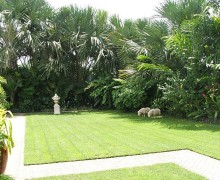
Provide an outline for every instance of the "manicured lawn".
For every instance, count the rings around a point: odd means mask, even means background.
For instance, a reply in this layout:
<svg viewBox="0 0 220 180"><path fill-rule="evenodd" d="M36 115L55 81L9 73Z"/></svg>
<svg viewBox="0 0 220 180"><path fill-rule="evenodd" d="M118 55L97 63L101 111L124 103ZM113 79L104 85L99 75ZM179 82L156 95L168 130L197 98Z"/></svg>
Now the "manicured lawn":
<svg viewBox="0 0 220 180"><path fill-rule="evenodd" d="M151 166L147 166L134 168L130 168L122 169L107 171L97 172L85 174L71 175L60 176L54 177L40 178L39 180L72 180L72 179L77 180L98 180L96 179L103 180L114 180L118 179L123 180L141 180L145 179L154 180L181 180L185 179L190 180L205 180L205 178L189 171L178 166L174 164L168 163L170 164L160 164Z"/></svg>
<svg viewBox="0 0 220 180"><path fill-rule="evenodd" d="M26 116L25 156L25 164L35 164L55 162L80 160L100 158L119 156L139 154L174 150L181 149L190 149L197 152L220 159L220 125L214 125L191 122L185 120L170 118L152 119L140 117L133 113L124 113L117 111L95 111L89 112L68 113L60 115L45 114L29 115Z"/></svg>

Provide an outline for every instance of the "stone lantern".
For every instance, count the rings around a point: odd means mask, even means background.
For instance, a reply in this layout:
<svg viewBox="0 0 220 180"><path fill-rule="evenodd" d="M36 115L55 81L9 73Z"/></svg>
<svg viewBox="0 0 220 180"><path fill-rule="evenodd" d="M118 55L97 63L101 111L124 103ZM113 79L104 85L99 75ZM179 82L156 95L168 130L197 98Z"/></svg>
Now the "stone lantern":
<svg viewBox="0 0 220 180"><path fill-rule="evenodd" d="M60 98L56 93L53 98L52 96L52 98L55 104L54 105L54 114L60 114L60 105L59 107L58 102Z"/></svg>

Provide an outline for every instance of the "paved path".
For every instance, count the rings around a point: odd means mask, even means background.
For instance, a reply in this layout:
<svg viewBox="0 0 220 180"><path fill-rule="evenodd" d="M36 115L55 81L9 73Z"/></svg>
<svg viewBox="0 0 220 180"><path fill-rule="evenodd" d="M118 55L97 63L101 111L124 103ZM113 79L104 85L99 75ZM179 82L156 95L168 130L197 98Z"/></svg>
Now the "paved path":
<svg viewBox="0 0 220 180"><path fill-rule="evenodd" d="M48 164L24 166L23 164L24 146L25 120L24 116L19 116L12 119L14 133L15 143L16 146L13 150L12 154L9 158L9 163L6 172L17 180L21 180L25 179L41 177L53 176L69 174L87 173L90 172L108 170L121 168L125 168L151 165L161 163L168 163L172 162L184 168L201 175L211 180L220 180L220 161L188 150L184 150L167 152L131 156L111 158L92 160L69 162Z"/></svg>
<svg viewBox="0 0 220 180"><path fill-rule="evenodd" d="M25 128L25 117L23 116L17 116L12 119L11 118L12 123L13 133L13 138L15 143L15 147L12 149L12 153L9 156L8 162L6 170L6 174L8 174L15 178L16 180L20 180L25 179L21 176L23 176L24 168L24 146Z"/></svg>

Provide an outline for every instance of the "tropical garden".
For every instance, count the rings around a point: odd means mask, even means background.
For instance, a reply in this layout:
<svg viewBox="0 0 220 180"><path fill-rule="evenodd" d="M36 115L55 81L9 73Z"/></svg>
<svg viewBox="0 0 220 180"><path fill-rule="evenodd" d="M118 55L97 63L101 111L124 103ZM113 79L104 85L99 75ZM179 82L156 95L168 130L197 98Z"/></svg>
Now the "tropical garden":
<svg viewBox="0 0 220 180"><path fill-rule="evenodd" d="M45 0L0 0L0 109L9 109L13 112L23 112L27 113L25 145L25 164L36 164L75 160L80 160L137 154L180 149L190 149L219 159L219 132L220 112L220 2L216 0L167 0L156 9L158 14L152 18L133 19L122 19L116 15L109 15L106 11L94 9L92 7L82 8L75 6L70 6L54 9ZM159 108L165 118L158 120L150 120L136 115L137 110L145 106ZM57 93L61 98L59 103L62 111L93 109L93 111L79 111L58 116L51 115L53 108L52 96ZM156 131L156 136L149 138ZM64 155L59 155L66 151Z"/></svg>
<svg viewBox="0 0 220 180"><path fill-rule="evenodd" d="M159 15L152 19L122 20L117 15L109 16L107 12L90 8L79 8L75 6L63 7L57 10L53 8L43 0L33 0L7 1L1 0L0 11L1 28L0 33L0 49L1 77L1 83L5 90L7 95L1 91L1 106L5 105L18 112L50 111L52 106L51 98L56 91L61 97L61 108L66 109L85 107L113 109L120 109L134 112L142 106L159 107L167 114L218 123L220 114L219 78L219 32L220 22L218 1L192 0L174 2L169 0L156 9Z"/></svg>

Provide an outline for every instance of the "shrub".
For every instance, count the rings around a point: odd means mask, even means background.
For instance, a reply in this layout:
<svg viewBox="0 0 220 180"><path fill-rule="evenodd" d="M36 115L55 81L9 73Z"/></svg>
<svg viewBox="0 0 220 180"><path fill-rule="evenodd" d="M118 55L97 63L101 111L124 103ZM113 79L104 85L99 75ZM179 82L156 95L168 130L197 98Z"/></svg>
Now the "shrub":
<svg viewBox="0 0 220 180"><path fill-rule="evenodd" d="M171 71L167 66L156 64L142 63L137 67L138 71L129 76L113 93L114 106L119 109L132 110L130 111L136 110L142 107L152 106L152 101L160 95L160 93L158 90L158 85L166 80L166 78L170 75ZM148 57L142 56L141 58L146 61Z"/></svg>
<svg viewBox="0 0 220 180"><path fill-rule="evenodd" d="M142 107L144 107L151 106L152 102L158 95L158 85L161 81L155 78L150 78L153 77L148 75L150 74L146 74L142 72L138 72L133 75L125 80L124 80L120 86L117 86L113 92L113 96L114 106L118 109L122 109L132 111L136 110Z"/></svg>
<svg viewBox="0 0 220 180"><path fill-rule="evenodd" d="M137 76L133 76L133 77L126 80L119 86L113 91L113 96L114 106L118 109L129 110L133 111L143 106L147 100L147 96L146 87L148 83L146 79Z"/></svg>
<svg viewBox="0 0 220 180"><path fill-rule="evenodd" d="M2 86L2 84L6 84L6 82L5 77L4 79L1 75L0 77L0 109L7 109L9 106L9 104L6 100L6 94Z"/></svg>
<svg viewBox="0 0 220 180"><path fill-rule="evenodd" d="M113 108L113 100L112 93L114 89L114 87L118 85L119 83L112 78L111 76L106 76L108 77L101 77L98 79L93 81L89 84L85 90L90 93L90 97L92 97L94 101L94 106L98 107L103 106L105 106L109 108Z"/></svg>
<svg viewBox="0 0 220 180"><path fill-rule="evenodd" d="M187 117L191 119L198 120L203 120L211 122L218 122L220 119L220 113L219 115L220 109L220 91L217 85L214 84L214 80L208 76L197 77L189 76L182 78L178 75L176 75L168 79L167 83L159 87L163 93L163 96L159 99L154 100L154 105L160 107L164 110L168 110L166 112L172 115L177 115Z"/></svg>

